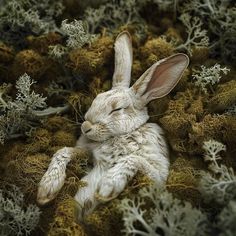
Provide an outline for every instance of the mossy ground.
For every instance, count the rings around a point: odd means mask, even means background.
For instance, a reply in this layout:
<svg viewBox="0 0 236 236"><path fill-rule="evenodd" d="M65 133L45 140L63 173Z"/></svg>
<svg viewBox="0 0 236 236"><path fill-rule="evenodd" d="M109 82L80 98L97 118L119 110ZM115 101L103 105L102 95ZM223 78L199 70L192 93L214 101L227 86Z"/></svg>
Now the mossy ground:
<svg viewBox="0 0 236 236"><path fill-rule="evenodd" d="M167 186L168 190L177 197L189 201L196 206L202 206L201 196L197 188L200 170L207 169L201 157L203 142L211 139L215 139L225 144L228 150L225 160L235 168L236 136L236 118L222 112L229 106L236 103L236 92L235 73L231 73L223 78L222 82L212 92L205 94L193 85L191 75L192 68L202 64L211 65L216 62L221 63L220 58L211 59L207 48L195 49L191 58L191 63L177 87L167 96L149 104L150 121L158 123L164 128L171 151L171 166ZM0 147L0 183L12 183L17 185L25 195L26 202L36 203L37 186L48 166L53 153L65 146L74 146L80 134L79 122L95 96L99 93L109 89L112 77L114 56L113 45L116 34L112 37L105 32L93 43L82 48L71 51L65 60L65 69L71 73L82 75L81 86L64 95L54 95L48 99L47 103L60 105L60 101L68 101L72 108L66 114L53 116L43 122L32 134L30 138L12 140ZM87 153L81 150L68 166L66 183L55 200L48 205L41 207L42 215L39 226L31 235L75 235L119 235L123 226L117 203L123 198L137 193L140 188L151 183L145 176L137 175L118 198L106 204L99 206L97 210L87 218L87 224L81 225L76 223L75 203L73 197L76 192L81 185L80 179L85 173L89 157ZM54 32L37 37L33 36L26 37L27 48L16 52L12 46L0 43L0 79L5 82L14 83L18 76L26 72L38 82L35 89L47 95L46 85L59 77L62 71L62 65L47 56L48 46L63 42L62 37ZM171 55L175 52L175 48L160 35L165 35L167 40L173 38L181 42L184 36L183 30L179 24L175 25L171 18L165 17L154 27L150 25L147 36L144 40L134 36L133 42L134 52L134 62L132 72L133 82L150 66L158 60ZM132 33L132 26L128 29ZM233 70L231 65L226 66ZM74 15L73 9L69 9Z"/></svg>

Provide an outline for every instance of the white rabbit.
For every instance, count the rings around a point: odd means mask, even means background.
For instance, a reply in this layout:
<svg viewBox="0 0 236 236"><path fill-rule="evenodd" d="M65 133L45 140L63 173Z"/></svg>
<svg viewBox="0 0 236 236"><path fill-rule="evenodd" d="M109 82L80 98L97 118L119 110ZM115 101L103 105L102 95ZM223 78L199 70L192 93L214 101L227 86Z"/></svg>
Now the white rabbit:
<svg viewBox="0 0 236 236"><path fill-rule="evenodd" d="M156 124L152 123L146 123L149 118L146 105L152 100L165 96L174 88L180 79L189 62L188 57L184 54L176 54L155 63L138 79L132 87L129 87L131 74L132 60L132 46L130 36L128 32L123 32L117 36L115 43L115 71L113 77L112 90L100 94L95 98L85 116L86 121L82 123L81 129L83 133L79 139L75 148L66 147L56 152L53 157L50 165L39 184L37 200L40 204L45 204L54 198L64 183L66 166L71 159L71 156L77 148L85 148L91 151L93 155L93 168L82 180L87 182L86 186L79 189L75 197L79 207L79 218L81 219L92 211L99 202L111 200L119 195L123 191L129 180L139 171L147 175L160 185L164 184L168 175L169 163L167 146L164 138L162 129Z"/></svg>

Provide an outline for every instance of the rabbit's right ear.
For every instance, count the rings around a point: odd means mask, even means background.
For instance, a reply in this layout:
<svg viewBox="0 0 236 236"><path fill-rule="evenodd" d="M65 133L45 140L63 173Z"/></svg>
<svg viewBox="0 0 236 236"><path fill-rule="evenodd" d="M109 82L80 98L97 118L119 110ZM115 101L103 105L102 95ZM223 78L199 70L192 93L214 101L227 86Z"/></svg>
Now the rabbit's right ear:
<svg viewBox="0 0 236 236"><path fill-rule="evenodd" d="M115 43L115 67L114 71L113 78L112 88L119 87L129 87L131 78L131 70L133 58L132 43L130 34L126 31L124 31L117 36Z"/></svg>
<svg viewBox="0 0 236 236"><path fill-rule="evenodd" d="M175 87L182 76L189 63L189 59L187 55L182 53L179 53L174 55L167 58L161 60L157 62L148 69L135 83L131 88L136 95L139 95L144 102L146 104L155 99L160 98L166 95Z"/></svg>

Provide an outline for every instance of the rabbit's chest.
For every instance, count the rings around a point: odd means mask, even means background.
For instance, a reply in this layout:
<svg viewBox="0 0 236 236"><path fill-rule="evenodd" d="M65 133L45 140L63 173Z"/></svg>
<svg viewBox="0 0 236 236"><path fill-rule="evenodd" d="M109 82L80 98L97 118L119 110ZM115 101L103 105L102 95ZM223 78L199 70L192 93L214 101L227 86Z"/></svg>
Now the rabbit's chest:
<svg viewBox="0 0 236 236"><path fill-rule="evenodd" d="M142 135L136 133L138 132L135 132L130 134L112 138L103 143L98 147L97 147L93 150L93 154L96 161L97 162L108 166L112 166L117 160L118 159L123 156L127 156L133 153L137 153L140 149L144 141Z"/></svg>
<svg viewBox="0 0 236 236"><path fill-rule="evenodd" d="M156 149L158 146L158 138L160 130L158 126L154 124L145 124L145 125L136 130L131 133L111 138L93 149L93 153L95 161L96 162L108 167L113 165L119 158L126 156L142 156L149 155L158 151Z"/></svg>

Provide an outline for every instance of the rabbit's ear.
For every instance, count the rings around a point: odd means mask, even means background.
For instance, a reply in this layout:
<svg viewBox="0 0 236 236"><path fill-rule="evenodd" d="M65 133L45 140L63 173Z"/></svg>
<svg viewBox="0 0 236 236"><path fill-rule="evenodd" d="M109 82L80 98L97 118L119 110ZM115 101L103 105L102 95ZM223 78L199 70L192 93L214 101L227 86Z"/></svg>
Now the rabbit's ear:
<svg viewBox="0 0 236 236"><path fill-rule="evenodd" d="M131 70L133 57L132 46L131 38L130 34L126 31L124 31L117 36L115 43L115 67L114 71L113 78L112 88L119 87L129 87L130 83L131 75Z"/></svg>
<svg viewBox="0 0 236 236"><path fill-rule="evenodd" d="M141 96L144 100L146 104L152 100L162 97L166 95L176 86L182 75L184 71L187 67L189 63L189 57L185 54L179 53L159 61L154 64L146 71L144 73L135 83L132 87L134 93Z"/></svg>

